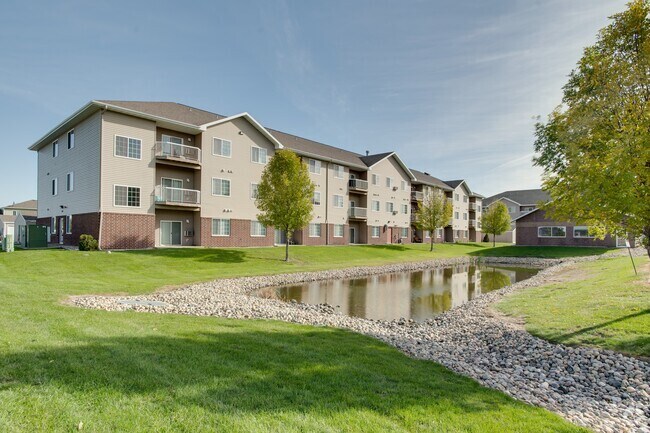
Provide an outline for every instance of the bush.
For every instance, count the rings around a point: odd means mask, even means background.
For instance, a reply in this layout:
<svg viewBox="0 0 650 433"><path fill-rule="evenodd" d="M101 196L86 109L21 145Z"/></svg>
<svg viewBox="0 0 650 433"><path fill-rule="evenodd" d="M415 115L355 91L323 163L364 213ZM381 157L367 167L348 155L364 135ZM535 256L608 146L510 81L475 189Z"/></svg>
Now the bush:
<svg viewBox="0 0 650 433"><path fill-rule="evenodd" d="M86 234L82 234L79 239L79 251L93 251L98 250L98 242L92 235Z"/></svg>

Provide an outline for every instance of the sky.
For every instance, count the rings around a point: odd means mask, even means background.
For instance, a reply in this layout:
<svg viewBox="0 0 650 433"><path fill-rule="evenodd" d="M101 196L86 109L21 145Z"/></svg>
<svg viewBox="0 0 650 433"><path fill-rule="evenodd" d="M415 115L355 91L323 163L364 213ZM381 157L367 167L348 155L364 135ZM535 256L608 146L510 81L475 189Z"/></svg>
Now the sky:
<svg viewBox="0 0 650 433"><path fill-rule="evenodd" d="M263 125L359 153L396 151L407 165L445 180L466 179L472 191L488 196L507 190L540 188L541 169L532 165L535 116L545 117L561 102L562 88L585 47L595 42L598 30L607 25L609 16L626 8L624 0L487 0L477 1L289 0L191 1L49 1L4 0L0 20L0 124L1 130L0 205L36 198L37 157L26 148L91 99L174 101L225 115L248 112Z"/></svg>

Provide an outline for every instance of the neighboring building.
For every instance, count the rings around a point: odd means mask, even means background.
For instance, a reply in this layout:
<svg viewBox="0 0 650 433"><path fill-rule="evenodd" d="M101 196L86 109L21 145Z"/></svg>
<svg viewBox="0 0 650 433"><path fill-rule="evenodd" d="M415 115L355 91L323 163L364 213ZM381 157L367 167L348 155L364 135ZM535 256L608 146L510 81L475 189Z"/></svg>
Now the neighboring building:
<svg viewBox="0 0 650 433"><path fill-rule="evenodd" d="M506 191L487 198L484 198L482 202L482 209L484 213L492 204L498 201L502 202L507 206L510 217L513 222L510 230L496 237L496 242L515 243L517 234L514 220L538 208L539 204L548 202L550 199L550 195L541 189L532 189L528 190L518 190Z"/></svg>
<svg viewBox="0 0 650 433"><path fill-rule="evenodd" d="M316 185L313 219L308 228L295 234L291 242L309 245L410 242L411 184L416 178L394 152L365 156L285 133L265 128L247 113L227 117L172 102L91 101L32 145L30 149L38 152L38 224L49 226L51 243L75 245L82 233L90 234L98 239L101 249L146 248L157 246L262 246L285 242L284 234L261 225L256 219L255 195L264 166L278 148L288 148L297 153L309 168L311 179Z"/></svg>
<svg viewBox="0 0 650 433"><path fill-rule="evenodd" d="M14 235L14 242L16 238L16 233L15 226L16 220L20 215L0 215L0 239L2 239L8 235Z"/></svg>
<svg viewBox="0 0 650 433"><path fill-rule="evenodd" d="M416 180L412 182L411 201L411 207L413 239L416 242L430 243L432 235L435 243L446 242L444 227L437 228L434 233L417 229L415 223L416 213L421 202L431 194L437 192L441 192L446 196L454 190L448 185L441 180L429 174L429 173L411 169L411 172L415 175Z"/></svg>
<svg viewBox="0 0 650 433"><path fill-rule="evenodd" d="M0 215L20 215L37 217L37 200L29 200L22 202L18 203L14 203L0 208Z"/></svg>

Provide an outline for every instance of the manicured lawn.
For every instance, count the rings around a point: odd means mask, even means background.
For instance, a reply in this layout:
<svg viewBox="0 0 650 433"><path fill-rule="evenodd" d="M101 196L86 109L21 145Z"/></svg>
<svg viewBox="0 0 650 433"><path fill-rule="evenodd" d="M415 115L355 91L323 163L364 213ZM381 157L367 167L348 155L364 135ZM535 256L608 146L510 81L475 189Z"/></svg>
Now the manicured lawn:
<svg viewBox="0 0 650 433"><path fill-rule="evenodd" d="M83 431L99 432L204 431L257 431L472 432L584 432L546 411L522 404L500 393L486 389L431 362L413 360L376 340L340 330L301 326L269 321L242 321L213 318L84 310L60 304L68 295L96 293L145 293L164 286L228 276L285 272L456 256L478 251L483 245L437 245L435 254L429 254L425 246L293 248L294 261L284 264L281 249L178 249L135 252L18 251L0 256L0 432L72 431L83 421Z"/></svg>
<svg viewBox="0 0 650 433"><path fill-rule="evenodd" d="M634 259L641 271L639 276L635 277L629 258L619 258L579 264L565 275L576 281L566 282L562 281L546 286L530 289L507 298L496 306L499 310L509 315L523 317L528 331L545 339L566 344L594 346L650 358L650 264L647 257Z"/></svg>
<svg viewBox="0 0 650 433"><path fill-rule="evenodd" d="M491 246L482 248L467 253L472 256L528 257L551 258L561 258L576 257L596 255L600 255L617 250L615 248L611 249L596 247L573 247L551 246L536 247L507 245L503 244L497 246L493 248ZM484 246L487 244L480 244Z"/></svg>

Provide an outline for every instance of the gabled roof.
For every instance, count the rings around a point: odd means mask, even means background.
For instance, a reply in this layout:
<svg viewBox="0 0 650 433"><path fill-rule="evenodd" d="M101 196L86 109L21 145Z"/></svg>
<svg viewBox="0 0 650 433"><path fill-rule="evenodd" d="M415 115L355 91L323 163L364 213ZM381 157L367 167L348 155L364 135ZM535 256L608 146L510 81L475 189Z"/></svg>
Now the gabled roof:
<svg viewBox="0 0 650 433"><path fill-rule="evenodd" d="M494 195L483 200L483 204L487 206L496 201L505 198L522 206L525 205L536 205L540 202L547 202L551 199L549 194L541 189L530 189L528 190L515 190L507 191Z"/></svg>
<svg viewBox="0 0 650 433"><path fill-rule="evenodd" d="M539 208L535 208L534 210L528 212L521 215L516 218L515 218L510 222L514 222L535 212L539 210Z"/></svg>
<svg viewBox="0 0 650 433"><path fill-rule="evenodd" d="M204 125L219 120L224 119L226 116L214 113L175 102L130 101L108 100L97 100L97 102L138 112L145 113L158 117L198 126Z"/></svg>
<svg viewBox="0 0 650 433"><path fill-rule="evenodd" d="M397 162L409 177L411 181L415 180L416 178L407 166L403 162L395 152L387 152L385 153L362 156L361 159L369 168L390 157L394 157Z"/></svg>
<svg viewBox="0 0 650 433"><path fill-rule="evenodd" d="M237 115L232 116L213 121L209 123L202 125L202 129L206 129L213 126L231 121L238 118L244 118L250 123L263 135L270 141L274 144L275 149L282 149L284 146L265 128L251 116L245 112Z"/></svg>
<svg viewBox="0 0 650 433"><path fill-rule="evenodd" d="M413 169L411 171L416 178L414 182L420 184L424 184L436 187L446 191L450 191L454 189L452 188L441 180L437 178L430 175L430 174Z"/></svg>
<svg viewBox="0 0 650 433"><path fill-rule="evenodd" d="M465 180L464 180L460 179L462 180L457 180L443 181L453 189L457 188L460 184L465 183ZM469 187L466 188L469 190Z"/></svg>
<svg viewBox="0 0 650 433"><path fill-rule="evenodd" d="M28 200L22 202L16 203L9 205L3 207L3 209L31 209L36 210L37 208L37 200Z"/></svg>

